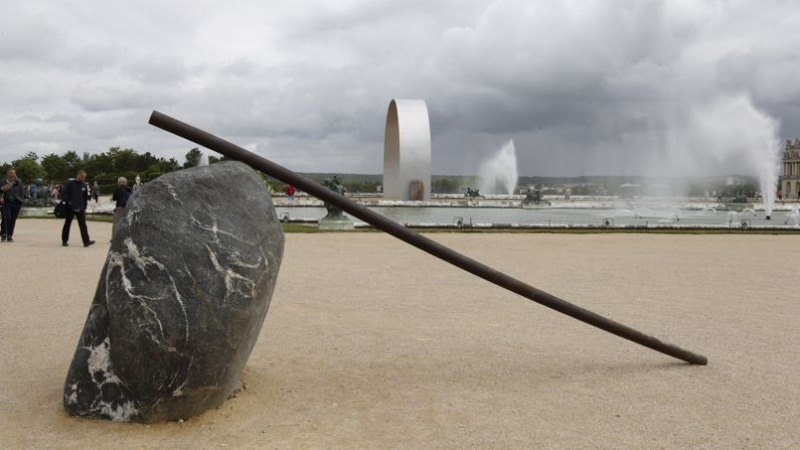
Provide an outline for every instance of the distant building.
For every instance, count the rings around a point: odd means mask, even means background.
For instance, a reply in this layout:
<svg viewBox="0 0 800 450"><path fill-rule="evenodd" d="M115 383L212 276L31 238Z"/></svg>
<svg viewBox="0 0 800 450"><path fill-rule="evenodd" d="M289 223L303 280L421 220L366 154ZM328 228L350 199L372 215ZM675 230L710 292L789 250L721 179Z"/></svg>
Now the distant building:
<svg viewBox="0 0 800 450"><path fill-rule="evenodd" d="M785 151L783 155L782 168L782 174L779 179L779 183L781 194L784 199L793 198L800 198L800 139L795 139L795 141L787 140Z"/></svg>

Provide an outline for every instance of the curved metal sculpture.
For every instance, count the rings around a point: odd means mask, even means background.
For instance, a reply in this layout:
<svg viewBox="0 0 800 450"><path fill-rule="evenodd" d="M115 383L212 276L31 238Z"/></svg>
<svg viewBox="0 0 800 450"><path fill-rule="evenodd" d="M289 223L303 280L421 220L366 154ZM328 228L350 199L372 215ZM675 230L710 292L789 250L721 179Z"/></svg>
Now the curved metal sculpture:
<svg viewBox="0 0 800 450"><path fill-rule="evenodd" d="M393 99L390 103L387 114L385 135L383 189L384 198L392 200L430 200L431 186L430 166L431 162L431 142L429 116L425 102L421 100L401 100Z"/></svg>

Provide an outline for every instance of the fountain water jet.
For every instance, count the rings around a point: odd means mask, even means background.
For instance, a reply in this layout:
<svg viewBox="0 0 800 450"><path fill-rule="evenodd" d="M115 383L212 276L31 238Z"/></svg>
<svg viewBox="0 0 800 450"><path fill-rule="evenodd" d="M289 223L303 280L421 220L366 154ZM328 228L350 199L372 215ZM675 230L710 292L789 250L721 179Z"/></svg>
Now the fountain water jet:
<svg viewBox="0 0 800 450"><path fill-rule="evenodd" d="M780 150L779 141L777 137L777 127L774 127L770 136L767 138L763 148L755 150L755 154L752 155L759 180L760 188L762 195L762 199L767 220L770 220L776 197L776 193L780 168L778 157Z"/></svg>
<svg viewBox="0 0 800 450"><path fill-rule="evenodd" d="M766 218L770 220L776 197L776 193L780 169L779 156L781 152L779 133L780 126L778 121L756 108L749 99L740 98L733 101L734 107L729 111L728 120L733 115L740 125L746 123L746 128L734 123L729 126L741 128L735 134L741 141L736 144L742 145L746 160L753 170L753 174L758 177Z"/></svg>
<svg viewBox="0 0 800 450"><path fill-rule="evenodd" d="M486 194L499 194L512 195L516 187L518 179L518 174L516 152L513 140L509 140L493 158L483 163L480 168L478 175L480 179L480 191Z"/></svg>
<svg viewBox="0 0 800 450"><path fill-rule="evenodd" d="M677 109L666 108L665 119L666 128L661 141L657 141L663 153L654 161L653 172L662 175L666 172L670 175L728 175L734 173L758 178L766 217L770 216L774 207L779 170L780 140L780 125L778 121L756 107L748 95L719 92L700 103L689 99Z"/></svg>

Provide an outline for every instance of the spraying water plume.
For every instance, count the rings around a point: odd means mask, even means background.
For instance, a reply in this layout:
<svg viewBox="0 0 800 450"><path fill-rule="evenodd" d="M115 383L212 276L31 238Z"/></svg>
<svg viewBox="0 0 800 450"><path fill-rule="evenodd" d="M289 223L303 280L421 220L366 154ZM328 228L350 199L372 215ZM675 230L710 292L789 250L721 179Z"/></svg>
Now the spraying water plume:
<svg viewBox="0 0 800 450"><path fill-rule="evenodd" d="M494 157L484 162L481 166L478 173L480 180L480 191L486 194L498 194L509 195L513 194L517 184L518 178L517 160L515 146L513 140L509 140Z"/></svg>
<svg viewBox="0 0 800 450"><path fill-rule="evenodd" d="M755 107L750 99L743 95L719 95L714 98L705 99L703 105L698 102L685 103L667 114L666 127L662 142L663 154L655 160L651 173L686 176L733 175L753 176L758 179L766 215L770 216L774 207L780 165L779 158L780 152L779 123Z"/></svg>

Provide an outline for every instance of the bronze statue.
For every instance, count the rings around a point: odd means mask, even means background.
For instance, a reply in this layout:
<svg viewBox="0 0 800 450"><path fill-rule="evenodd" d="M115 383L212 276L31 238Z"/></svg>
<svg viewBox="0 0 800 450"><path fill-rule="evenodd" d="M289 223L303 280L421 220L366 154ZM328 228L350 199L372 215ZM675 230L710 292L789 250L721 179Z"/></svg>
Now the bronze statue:
<svg viewBox="0 0 800 450"><path fill-rule="evenodd" d="M335 175L331 178L326 178L323 182L324 186L343 196L345 195L346 190L339 175ZM341 220L345 218L341 208L338 206L329 202L325 201L324 205L327 211L326 215L323 219Z"/></svg>
<svg viewBox="0 0 800 450"><path fill-rule="evenodd" d="M473 190L471 187L467 187L467 192L465 193L465 197L469 197L474 200L477 197L482 196L477 188Z"/></svg>

